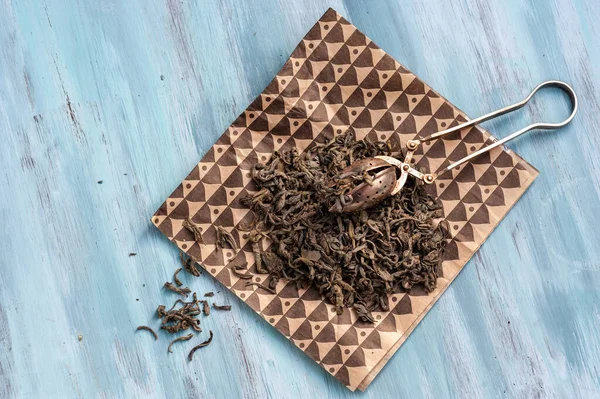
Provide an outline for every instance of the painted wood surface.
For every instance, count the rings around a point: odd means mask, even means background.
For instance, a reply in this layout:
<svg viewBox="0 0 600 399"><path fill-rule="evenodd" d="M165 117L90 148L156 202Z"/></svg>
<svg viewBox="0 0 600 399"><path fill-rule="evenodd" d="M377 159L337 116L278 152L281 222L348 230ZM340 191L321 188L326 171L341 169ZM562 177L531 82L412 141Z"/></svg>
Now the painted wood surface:
<svg viewBox="0 0 600 399"><path fill-rule="evenodd" d="M451 2L333 1L237 1L0 0L0 398L260 397L599 397L600 391L600 231L596 219L600 213L600 117L600 6L596 0L508 1L460 0ZM203 328L216 333L212 345L196 353L197 359L188 364L183 344L167 355L165 335L156 343L145 333L134 334L135 326L151 322L156 305L175 300L160 288L177 266L177 251L149 222L149 217L230 123L272 78L299 40L330 5L393 56L472 117L521 99L538 81L561 78L573 85L581 100L580 112L570 127L554 133L536 132L509 145L542 172L536 181L365 393L351 393L207 275L184 279L198 293L217 290L216 301L233 305L233 310L203 319ZM550 89L519 114L485 125L499 137L534 119L561 120L567 113L567 98Z"/></svg>

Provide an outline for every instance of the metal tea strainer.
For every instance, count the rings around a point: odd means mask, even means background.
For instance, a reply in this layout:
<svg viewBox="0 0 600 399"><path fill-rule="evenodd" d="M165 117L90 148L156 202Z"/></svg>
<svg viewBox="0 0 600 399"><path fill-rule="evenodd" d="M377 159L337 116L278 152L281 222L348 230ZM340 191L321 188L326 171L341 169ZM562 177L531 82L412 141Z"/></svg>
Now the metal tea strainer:
<svg viewBox="0 0 600 399"><path fill-rule="evenodd" d="M372 179L369 183L361 183L351 190L341 207L332 206L331 211L351 212L368 208L389 196L397 194L405 184L409 175L421 180L427 184L432 184L438 176L491 150L533 129L558 129L568 124L573 118L577 111L578 105L577 97L574 91L568 84L561 81L545 81L534 88L532 92L522 101L453 127L436 133L426 137L410 140L406 144L407 152L403 162L391 156L378 156L357 161L342 171L339 177L344 178L369 173L373 174ZM559 123L534 123L495 142L433 173L422 173L411 166L411 161L415 152L421 144L450 134L522 108L543 87L556 87L565 91L571 99L572 112L567 119ZM400 170L400 177L396 175Z"/></svg>

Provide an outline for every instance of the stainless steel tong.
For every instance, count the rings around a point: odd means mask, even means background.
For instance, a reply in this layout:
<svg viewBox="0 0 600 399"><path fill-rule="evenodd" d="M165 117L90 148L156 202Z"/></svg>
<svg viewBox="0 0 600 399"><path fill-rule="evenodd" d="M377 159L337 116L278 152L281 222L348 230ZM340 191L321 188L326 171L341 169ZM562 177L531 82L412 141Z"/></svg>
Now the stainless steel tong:
<svg viewBox="0 0 600 399"><path fill-rule="evenodd" d="M551 130L560 128L568 124L576 114L578 106L578 101L575 92L568 84L561 81L545 81L534 88L532 92L522 101L426 137L410 140L406 144L407 152L403 162L391 156L377 156L373 158L368 158L354 163L342 171L339 177L343 179L348 177L373 173L371 181L362 183L350 191L350 201L345 201L341 208L332 207L332 211L350 212L368 208L389 196L397 194L405 184L409 175L421 180L427 184L432 184L438 176L479 156L533 129ZM546 87L556 87L565 91L570 98L572 110L568 118L561 123L534 123L503 138L433 173L422 173L411 166L414 153L423 143L446 136L455 132L478 124L519 109L526 105L539 90ZM398 169L401 176L396 175Z"/></svg>

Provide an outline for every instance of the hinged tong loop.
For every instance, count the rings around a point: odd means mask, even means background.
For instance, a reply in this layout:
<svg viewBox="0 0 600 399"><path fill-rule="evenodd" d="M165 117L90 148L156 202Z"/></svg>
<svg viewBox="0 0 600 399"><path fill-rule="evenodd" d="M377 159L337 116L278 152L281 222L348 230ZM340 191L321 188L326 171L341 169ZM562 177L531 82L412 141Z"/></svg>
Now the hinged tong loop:
<svg viewBox="0 0 600 399"><path fill-rule="evenodd" d="M481 123L517 110L525 106L538 91L545 87L556 87L565 91L568 95L571 101L572 110L568 118L559 123L534 123L495 142L449 165L443 169L432 174L427 174L423 175L420 173L415 174L408 172L416 177L421 179L426 183L431 184L441 174L465 163L480 155L485 153L531 130L536 129L551 130L560 128L568 124L574 117L578 108L578 102L577 97L573 89L568 84L561 81L545 81L534 88L532 92L522 101L450 128L431 135L427 137L407 141L407 146L408 152L404 164L409 164L413 154L420 144L451 134L455 132Z"/></svg>
<svg viewBox="0 0 600 399"><path fill-rule="evenodd" d="M403 187L409 175L421 180L427 184L432 184L438 176L459 166L533 129L542 129L547 130L560 128L568 124L576 114L578 107L578 101L575 92L567 83L552 80L544 82L535 87L531 93L522 101L458 125L423 138L414 139L407 142L407 153L403 162L391 156L377 156L373 158L368 158L354 163L340 173L339 177L343 178L354 175L359 175L370 172L377 172L369 183L361 183L349 193L351 200L344 202L341 207L332 206L331 211L349 212L367 208L389 196L397 194ZM421 144L478 124L519 109L526 105L537 92L544 87L556 87L566 91L571 101L572 110L568 118L559 123L534 123L524 128L490 144L434 173L422 173L411 166L414 153ZM396 177L396 167L401 171L400 177Z"/></svg>

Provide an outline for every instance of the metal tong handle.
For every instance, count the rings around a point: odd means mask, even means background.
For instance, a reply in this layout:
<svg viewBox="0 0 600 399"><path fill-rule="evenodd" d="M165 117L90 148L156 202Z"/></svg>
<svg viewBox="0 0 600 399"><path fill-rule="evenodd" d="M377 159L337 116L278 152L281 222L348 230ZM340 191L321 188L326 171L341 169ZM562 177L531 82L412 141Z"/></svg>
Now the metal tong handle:
<svg viewBox="0 0 600 399"><path fill-rule="evenodd" d="M522 101L490 113L448 129L438 132L427 137L408 141L407 145L408 151L413 151L422 143L427 142L486 121L519 109L526 105L536 93L536 92L545 87L556 87L561 89L567 93L571 101L572 111L568 118L559 123L534 123L465 157L451 164L440 171L433 174L426 175L425 182L431 184L438 175L450 170L519 136L533 129L543 129L548 130L561 128L566 125L572 120L576 113L578 108L578 102L576 94L570 85L564 82L552 80L543 82L536 86L530 94Z"/></svg>

